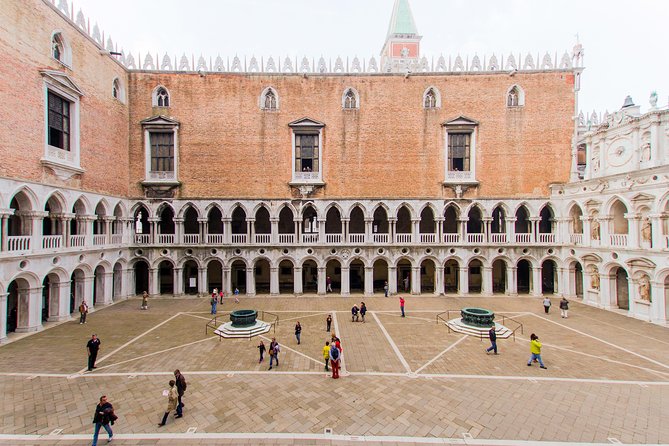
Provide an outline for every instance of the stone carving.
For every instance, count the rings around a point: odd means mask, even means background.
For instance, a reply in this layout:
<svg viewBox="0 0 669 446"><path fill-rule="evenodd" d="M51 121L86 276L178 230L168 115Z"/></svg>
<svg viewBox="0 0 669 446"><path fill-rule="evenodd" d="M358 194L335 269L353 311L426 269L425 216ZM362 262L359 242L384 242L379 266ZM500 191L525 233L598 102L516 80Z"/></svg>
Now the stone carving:
<svg viewBox="0 0 669 446"><path fill-rule="evenodd" d="M107 41L106 50L110 52L115 51L115 48L112 40L111 37L108 37Z"/></svg>
<svg viewBox="0 0 669 446"><path fill-rule="evenodd" d="M222 59L220 55L218 55L214 63L214 71L221 72L225 70L225 67Z"/></svg>
<svg viewBox="0 0 669 446"><path fill-rule="evenodd" d="M208 68L207 63L204 57L201 55L198 60L197 65L195 69L199 72L204 71L208 71Z"/></svg>
<svg viewBox="0 0 669 446"><path fill-rule="evenodd" d="M447 69L443 55L442 55L438 58L436 70L435 71L439 72L443 72L447 71Z"/></svg>
<svg viewBox="0 0 669 446"><path fill-rule="evenodd" d="M598 116L596 112L596 111L593 110L592 115L591 113L590 119L593 125L595 125L595 126L599 124Z"/></svg>
<svg viewBox="0 0 669 446"><path fill-rule="evenodd" d="M472 62L469 68L470 71L481 71L481 65L479 57L476 55L475 55L472 60Z"/></svg>
<svg viewBox="0 0 669 446"><path fill-rule="evenodd" d="M600 167L600 156L599 147L595 147L593 151L592 160L591 158L592 164L592 168L594 172L598 172Z"/></svg>
<svg viewBox="0 0 669 446"><path fill-rule="evenodd" d="M525 60L523 68L525 70L534 70L535 68L535 66L533 58L531 54L528 54L525 59Z"/></svg>
<svg viewBox="0 0 669 446"><path fill-rule="evenodd" d="M334 70L332 70L336 73L343 73L344 71L343 61L342 61L341 57L337 57L336 62L335 60Z"/></svg>
<svg viewBox="0 0 669 446"><path fill-rule="evenodd" d="M155 70L153 59L151 55L147 53L147 54L144 60L144 65L143 63L142 69L147 70Z"/></svg>
<svg viewBox="0 0 669 446"><path fill-rule="evenodd" d="M518 68L515 58L513 54L510 54L508 58L505 66L505 70L517 70Z"/></svg>
<svg viewBox="0 0 669 446"><path fill-rule="evenodd" d="M541 69L552 69L553 67L553 63L549 54L547 52L543 57L541 65Z"/></svg>
<svg viewBox="0 0 669 446"><path fill-rule="evenodd" d="M308 61L307 57L303 57L301 63L300 68L300 72L304 73L308 73L311 72L309 60Z"/></svg>
<svg viewBox="0 0 669 446"><path fill-rule="evenodd" d="M58 9L62 12L67 16L69 17L69 13L70 13L68 5L67 0L59 0Z"/></svg>
<svg viewBox="0 0 669 446"><path fill-rule="evenodd" d="M92 37L98 44L102 45L102 40L99 28L97 24L97 23L94 25Z"/></svg>
<svg viewBox="0 0 669 446"><path fill-rule="evenodd" d="M592 289L599 290L600 288L600 276L597 267L593 267L593 269L591 275L591 282L590 284Z"/></svg>
<svg viewBox="0 0 669 446"><path fill-rule="evenodd" d="M238 56L235 56L233 60L233 62L230 71L235 72L240 72L242 71L241 62Z"/></svg>
<svg viewBox="0 0 669 446"><path fill-rule="evenodd" d="M643 275L639 280L638 290L640 299L644 301L650 302L651 298L650 293L650 283L647 275Z"/></svg>
<svg viewBox="0 0 669 446"><path fill-rule="evenodd" d="M594 240L600 240L600 225L599 220L595 219L592 221L591 232L591 238Z"/></svg>
<svg viewBox="0 0 669 446"><path fill-rule="evenodd" d="M417 71L424 72L430 72L429 63L426 57L422 57L424 58L421 58L419 66Z"/></svg>
<svg viewBox="0 0 669 446"><path fill-rule="evenodd" d="M389 59L386 59L384 63L383 70L383 72L389 73L392 72L392 65Z"/></svg>
<svg viewBox="0 0 669 446"><path fill-rule="evenodd" d="M180 60L178 69L182 71L189 71L190 69L189 61L186 55L184 54L183 54Z"/></svg>
<svg viewBox="0 0 669 446"><path fill-rule="evenodd" d="M651 242L652 228L650 219L646 217L643 221L641 230L642 240L646 242Z"/></svg>
<svg viewBox="0 0 669 446"><path fill-rule="evenodd" d="M283 71L285 73L291 73L293 72L293 68L291 59L288 57L286 57L284 61L283 68L282 72Z"/></svg>
<svg viewBox="0 0 669 446"><path fill-rule="evenodd" d="M270 56L265 67L265 70L268 72L276 72L277 70L276 64L273 58Z"/></svg>
<svg viewBox="0 0 669 446"><path fill-rule="evenodd" d="M562 57L559 68L564 69L568 69L572 68L572 64L571 59L568 53L566 52L565 52Z"/></svg>
<svg viewBox="0 0 669 446"><path fill-rule="evenodd" d="M253 73L255 72L259 72L260 70L259 64L256 58L254 57L252 57L248 67L248 71Z"/></svg>
<svg viewBox="0 0 669 446"><path fill-rule="evenodd" d="M320 73L326 73L327 71L327 65L325 59L322 57L320 57L318 63L317 71Z"/></svg>
<svg viewBox="0 0 669 446"><path fill-rule="evenodd" d="M136 69L136 66L134 57L132 54L128 54L128 55L125 59L125 66L130 69Z"/></svg>
<svg viewBox="0 0 669 446"><path fill-rule="evenodd" d="M644 138L641 145L640 150L640 162L643 163L650 161L651 157L651 144L648 136L644 135Z"/></svg>
<svg viewBox="0 0 669 446"><path fill-rule="evenodd" d="M359 73L362 72L362 68L360 62L360 61L357 56L355 57L354 58L351 67L351 72L355 73Z"/></svg>
<svg viewBox="0 0 669 446"><path fill-rule="evenodd" d="M454 66L453 67L453 71L465 71L464 64L462 59L460 55L458 55L455 60Z"/></svg>
<svg viewBox="0 0 669 446"><path fill-rule="evenodd" d="M79 9L79 10L76 17L76 25L85 31L86 29L86 23L84 15L81 9Z"/></svg>
<svg viewBox="0 0 669 446"><path fill-rule="evenodd" d="M580 126L584 126L585 124L585 120L583 112L581 111L578 116L578 125Z"/></svg>
<svg viewBox="0 0 669 446"><path fill-rule="evenodd" d="M652 91L649 98L649 102L651 106L651 109L655 110L657 108L658 96L656 91Z"/></svg>
<svg viewBox="0 0 669 446"><path fill-rule="evenodd" d="M493 54L489 61L488 66L488 71L496 71L500 69L498 61L496 56Z"/></svg>
<svg viewBox="0 0 669 446"><path fill-rule="evenodd" d="M161 66L161 70L166 70L171 71L173 70L171 58L170 59L169 55L165 54L162 61Z"/></svg>
<svg viewBox="0 0 669 446"><path fill-rule="evenodd" d="M340 253L340 254L343 259L347 259L351 255L351 251L348 249L343 249Z"/></svg>
<svg viewBox="0 0 669 446"><path fill-rule="evenodd" d="M373 56L372 58L370 58L367 68L369 72L374 72L374 73L378 72L378 68L376 60Z"/></svg>

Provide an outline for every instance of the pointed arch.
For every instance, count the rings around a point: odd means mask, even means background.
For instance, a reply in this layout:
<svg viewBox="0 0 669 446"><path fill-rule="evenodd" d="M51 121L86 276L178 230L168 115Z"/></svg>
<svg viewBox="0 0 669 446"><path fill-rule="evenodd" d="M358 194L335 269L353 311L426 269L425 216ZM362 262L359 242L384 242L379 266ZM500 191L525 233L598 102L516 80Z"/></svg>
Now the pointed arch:
<svg viewBox="0 0 669 446"><path fill-rule="evenodd" d="M190 201L188 201L181 206L178 211L175 215L179 218L185 218L186 214L190 208L191 209L196 213L197 218L200 218L200 210L198 206L194 203Z"/></svg>
<svg viewBox="0 0 669 446"><path fill-rule="evenodd" d="M350 219L352 211L357 208L362 212L364 218L365 217L366 217L368 212L366 206L359 202L353 202L355 203L351 204L343 215L345 215Z"/></svg>
<svg viewBox="0 0 669 446"><path fill-rule="evenodd" d="M275 88L271 86L269 86L263 89L259 97L259 106L261 110L268 110L270 111L275 110L279 110L280 102L279 96Z"/></svg>
<svg viewBox="0 0 669 446"><path fill-rule="evenodd" d="M51 56L67 67L72 67L72 52L71 45L61 29L56 29L51 34Z"/></svg>
<svg viewBox="0 0 669 446"><path fill-rule="evenodd" d="M62 213L67 212L66 199L59 190L54 191L46 198L43 209L48 205L51 213Z"/></svg>
<svg viewBox="0 0 669 446"><path fill-rule="evenodd" d="M423 108L427 110L430 109L434 109L441 108L441 96L439 91L440 90L433 86L430 86L425 89L422 99Z"/></svg>
<svg viewBox="0 0 669 446"><path fill-rule="evenodd" d="M152 107L170 107L171 103L171 96L168 89L163 85L157 85L152 92Z"/></svg>
<svg viewBox="0 0 669 446"><path fill-rule="evenodd" d="M41 209L42 207L37 205L40 201L35 193L32 189L27 186L21 186L14 191L10 196L9 202L11 207L11 202L16 199L20 209L25 211L32 210Z"/></svg>
<svg viewBox="0 0 669 446"><path fill-rule="evenodd" d="M518 84L514 84L507 89L506 96L506 107L523 107L525 104L525 93L523 89Z"/></svg>
<svg viewBox="0 0 669 446"><path fill-rule="evenodd" d="M358 92L355 88L351 87L347 87L344 91L342 95L342 108L346 110L360 109L360 100Z"/></svg>

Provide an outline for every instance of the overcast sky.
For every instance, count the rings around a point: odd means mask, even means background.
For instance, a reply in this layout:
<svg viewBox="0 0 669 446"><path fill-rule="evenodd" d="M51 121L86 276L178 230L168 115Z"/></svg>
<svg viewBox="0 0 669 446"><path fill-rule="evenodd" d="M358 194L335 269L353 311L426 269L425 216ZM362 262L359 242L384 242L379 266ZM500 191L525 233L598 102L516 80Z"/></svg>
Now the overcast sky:
<svg viewBox="0 0 669 446"><path fill-rule="evenodd" d="M585 49L585 65L580 100L581 110L604 112L619 109L626 95L630 94L643 111L647 110L650 92L655 89L659 96L658 106L666 107L669 99L669 59L667 27L669 16L669 0L409 0L421 39L421 53L429 59L444 55L481 56L519 54L556 53L571 52L577 33ZM213 57L255 56L328 57L378 56L385 39L394 0L113 0L74 0L75 13L81 8L86 16L127 52L162 54Z"/></svg>

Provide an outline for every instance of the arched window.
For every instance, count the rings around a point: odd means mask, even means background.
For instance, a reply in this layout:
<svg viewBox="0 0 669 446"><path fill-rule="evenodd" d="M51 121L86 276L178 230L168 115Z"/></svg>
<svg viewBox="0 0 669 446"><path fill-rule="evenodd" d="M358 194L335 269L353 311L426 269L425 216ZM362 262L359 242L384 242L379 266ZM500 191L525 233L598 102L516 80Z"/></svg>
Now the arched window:
<svg viewBox="0 0 669 446"><path fill-rule="evenodd" d="M441 103L439 91L433 87L428 87L424 93L423 100L423 105L424 109L433 109L441 107Z"/></svg>
<svg viewBox="0 0 669 446"><path fill-rule="evenodd" d="M507 107L517 107L524 106L524 93L522 89L517 85L513 85L507 92L506 103Z"/></svg>
<svg viewBox="0 0 669 446"><path fill-rule="evenodd" d="M268 86L261 94L260 99L260 108L264 110L278 110L279 104L278 96L274 89Z"/></svg>
<svg viewBox="0 0 669 446"><path fill-rule="evenodd" d="M154 91L152 101L154 107L170 107L170 98L169 93L165 87L159 85Z"/></svg>
<svg viewBox="0 0 669 446"><path fill-rule="evenodd" d="M120 82L118 78L115 78L112 83L112 96L116 99L123 101L123 95Z"/></svg>
<svg viewBox="0 0 669 446"><path fill-rule="evenodd" d="M359 101L357 92L352 88L348 88L345 92L342 101L342 107L345 109L359 109Z"/></svg>
<svg viewBox="0 0 669 446"><path fill-rule="evenodd" d="M68 44L63 35L61 31L57 31L52 34L51 41L51 54L53 58L66 65L71 67L71 52Z"/></svg>

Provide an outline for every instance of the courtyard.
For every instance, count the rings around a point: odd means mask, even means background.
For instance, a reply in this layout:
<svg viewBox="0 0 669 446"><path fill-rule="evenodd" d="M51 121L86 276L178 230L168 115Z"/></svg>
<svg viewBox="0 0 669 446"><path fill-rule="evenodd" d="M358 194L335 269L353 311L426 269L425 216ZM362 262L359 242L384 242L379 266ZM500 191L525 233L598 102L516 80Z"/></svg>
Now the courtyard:
<svg viewBox="0 0 669 446"><path fill-rule="evenodd" d="M228 320L227 312L248 307L263 312L266 322L279 321L269 333L250 339L222 339L204 328L211 318L208 298L152 298L149 311L139 311L140 299L129 299L89 314L86 325L71 320L0 347L1 444L87 444L92 436L91 414L99 396L106 393L120 418L114 427L116 444L347 444L362 442L376 444L521 444L525 442L612 443L669 443L669 428L661 420L669 419L669 336L666 328L573 302L567 320L560 317L556 299L549 315L544 314L541 299L526 297L407 297L406 318L400 318L398 298L321 296L296 297L228 299L218 307L218 324ZM439 317L447 318L446 310L457 310L468 305L492 309L516 336L498 341L500 355L486 355L489 341L450 331ZM162 394L177 367L188 380L184 417L157 429L166 401ZM323 369L321 349L330 336L324 323L328 313L333 315L333 329L343 342L343 379L333 381ZM259 365L256 346L261 338L267 346L274 336L282 346L280 366L268 371L268 358ZM527 366L530 333L536 333L544 345L542 353L547 370ZM85 343L94 332L103 340L95 372L87 372ZM351 321L350 307L364 299L368 309L365 323ZM301 345L297 345L293 331L298 319L303 327Z"/></svg>

